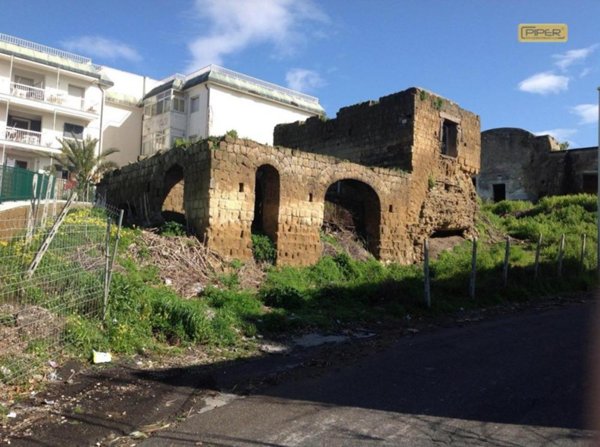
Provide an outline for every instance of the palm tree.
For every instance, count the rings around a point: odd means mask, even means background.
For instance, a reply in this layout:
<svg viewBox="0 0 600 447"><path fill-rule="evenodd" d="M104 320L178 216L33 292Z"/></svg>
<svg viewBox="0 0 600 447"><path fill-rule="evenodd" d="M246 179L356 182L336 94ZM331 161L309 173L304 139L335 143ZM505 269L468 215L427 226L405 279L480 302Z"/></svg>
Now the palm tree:
<svg viewBox="0 0 600 447"><path fill-rule="evenodd" d="M103 174L110 170L117 168L119 166L114 162L106 158L112 154L118 152L118 149L114 148L107 149L96 155L96 146L99 140L88 136L84 139L72 138L57 139L61 145L61 154L51 157L75 175L77 183L76 191L80 197L87 197L91 184L99 181Z"/></svg>

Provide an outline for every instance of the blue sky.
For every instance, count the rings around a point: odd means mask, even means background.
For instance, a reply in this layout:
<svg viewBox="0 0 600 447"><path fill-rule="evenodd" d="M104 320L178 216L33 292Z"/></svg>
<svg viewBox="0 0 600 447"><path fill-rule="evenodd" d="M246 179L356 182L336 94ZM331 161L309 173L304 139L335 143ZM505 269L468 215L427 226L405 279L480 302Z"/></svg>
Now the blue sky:
<svg viewBox="0 0 600 447"><path fill-rule="evenodd" d="M0 17L0 32L75 52L92 58L94 62L160 79L176 72L187 73L210 63L215 63L252 76L300 90L318 97L330 118L341 107L417 86L429 89L480 115L483 130L496 127L521 127L536 133L549 132L574 147L597 145L597 88L600 84L600 2L596 0L337 0L318 1L314 0L85 0L29 0L16 7L4 8ZM568 43L519 43L517 38L518 23L566 23L570 29Z"/></svg>

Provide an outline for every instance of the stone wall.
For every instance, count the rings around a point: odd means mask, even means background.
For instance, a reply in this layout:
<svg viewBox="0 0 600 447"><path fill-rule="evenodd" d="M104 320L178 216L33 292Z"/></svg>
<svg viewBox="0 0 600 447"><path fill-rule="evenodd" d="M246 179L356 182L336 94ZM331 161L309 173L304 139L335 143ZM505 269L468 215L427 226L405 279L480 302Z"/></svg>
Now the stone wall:
<svg viewBox="0 0 600 447"><path fill-rule="evenodd" d="M451 101L419 88L411 88L404 91L383 97L376 101L370 101L340 109L334 119L325 120L318 117L312 117L303 122L277 125L274 132L274 144L337 157L368 166L388 167L411 172L416 168L423 168L424 159L430 160L424 164L435 161L435 153L440 151L441 128L445 119L458 124L459 153L457 157L463 166L474 172L479 169L480 131L479 117L461 108Z"/></svg>
<svg viewBox="0 0 600 447"><path fill-rule="evenodd" d="M109 202L127 209L129 220L148 225L162 222L161 212L177 209L178 202L184 211L188 227L211 248L227 257L245 259L251 258L251 233L255 217L261 221L260 226L276 243L278 264L305 265L315 263L321 255L320 230L323 222L325 195L329 187L342 180L351 180L364 184L370 201L379 202L364 208L380 214L369 220L370 250L379 260L411 263L422 258L422 241L436 231L456 231L468 233L473 229L476 207L475 190L471 180L479 165L479 118L448 101L417 88L381 98L378 103L366 103L340 110L337 119L324 122L311 118L306 123L278 127L275 138L295 138L298 145L310 140L314 144L301 150L261 145L249 140L225 138L219 141L203 141L186 148L173 149L124 168L105 177L98 188ZM451 155L442 155L443 124L449 122L455 134ZM257 180L262 201L256 204Z"/></svg>
<svg viewBox="0 0 600 447"><path fill-rule="evenodd" d="M584 192L596 192L596 176L597 148L561 150L557 141L549 135L536 136L526 130L514 128L498 128L482 132L481 170L477 180L477 192L483 199L492 200L499 199L494 194L494 187L504 189L506 199L535 201L544 196Z"/></svg>

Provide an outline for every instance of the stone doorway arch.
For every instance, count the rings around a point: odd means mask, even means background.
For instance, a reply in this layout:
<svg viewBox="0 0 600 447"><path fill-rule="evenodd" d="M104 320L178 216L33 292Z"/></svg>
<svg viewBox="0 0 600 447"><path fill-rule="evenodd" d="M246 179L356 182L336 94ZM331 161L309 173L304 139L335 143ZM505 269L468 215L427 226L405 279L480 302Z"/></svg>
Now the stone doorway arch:
<svg viewBox="0 0 600 447"><path fill-rule="evenodd" d="M328 222L336 222L335 224L355 232L358 237L363 241L366 249L376 258L380 259L380 243L381 209L380 199L376 191L368 184L358 180L350 179L343 179L332 183L325 192L324 225Z"/></svg>
<svg viewBox="0 0 600 447"><path fill-rule="evenodd" d="M270 164L260 165L256 172L255 181L255 189L254 216L251 228L252 233L261 233L266 235L277 245L279 221L280 191L280 176L278 170Z"/></svg>
<svg viewBox="0 0 600 447"><path fill-rule="evenodd" d="M185 185L183 168L177 164L165 172L163 186L163 198L161 208L161 215L164 221L174 221L185 226L186 222L184 199L184 191Z"/></svg>

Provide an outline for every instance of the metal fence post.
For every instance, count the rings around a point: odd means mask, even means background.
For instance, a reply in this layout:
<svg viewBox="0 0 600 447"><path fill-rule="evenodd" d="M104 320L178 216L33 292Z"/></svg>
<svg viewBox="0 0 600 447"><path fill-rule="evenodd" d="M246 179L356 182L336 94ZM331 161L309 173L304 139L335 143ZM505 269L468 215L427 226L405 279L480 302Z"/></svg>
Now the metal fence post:
<svg viewBox="0 0 600 447"><path fill-rule="evenodd" d="M472 239L472 251L471 270L469 286L469 295L471 299L475 299L476 279L476 274L477 252L477 240L474 236Z"/></svg>
<svg viewBox="0 0 600 447"><path fill-rule="evenodd" d="M122 225L124 215L124 211L125 210L121 209L119 215L117 225L117 231L113 251L111 255L111 259L109 267L108 286L110 292L110 284L112 279L113 267L117 252L120 239L120 236Z"/></svg>
<svg viewBox="0 0 600 447"><path fill-rule="evenodd" d="M585 271L585 258L586 250L587 236L584 232L581 237L581 243L580 264L580 268L582 272Z"/></svg>
<svg viewBox="0 0 600 447"><path fill-rule="evenodd" d="M504 287L506 287L508 283L508 272L509 268L510 250L510 237L506 235L505 252L503 268L503 283Z"/></svg>
<svg viewBox="0 0 600 447"><path fill-rule="evenodd" d="M535 255L534 272L534 279L536 280L538 279L539 269L539 263L541 246L543 237L541 233L540 233L538 238Z"/></svg>
<svg viewBox="0 0 600 447"><path fill-rule="evenodd" d="M109 285L110 256L110 244L111 222L111 217L107 217L107 226L105 244L105 259L104 282L104 289L103 312L103 320L106 320L108 303Z"/></svg>
<svg viewBox="0 0 600 447"><path fill-rule="evenodd" d="M562 276L563 259L564 255L565 241L565 234L562 234L559 246L558 265L557 273L559 278Z"/></svg>
<svg viewBox="0 0 600 447"><path fill-rule="evenodd" d="M425 239L424 244L424 288L425 302L427 307L430 308L431 306L431 297L430 282L429 259L429 243L428 239Z"/></svg>

